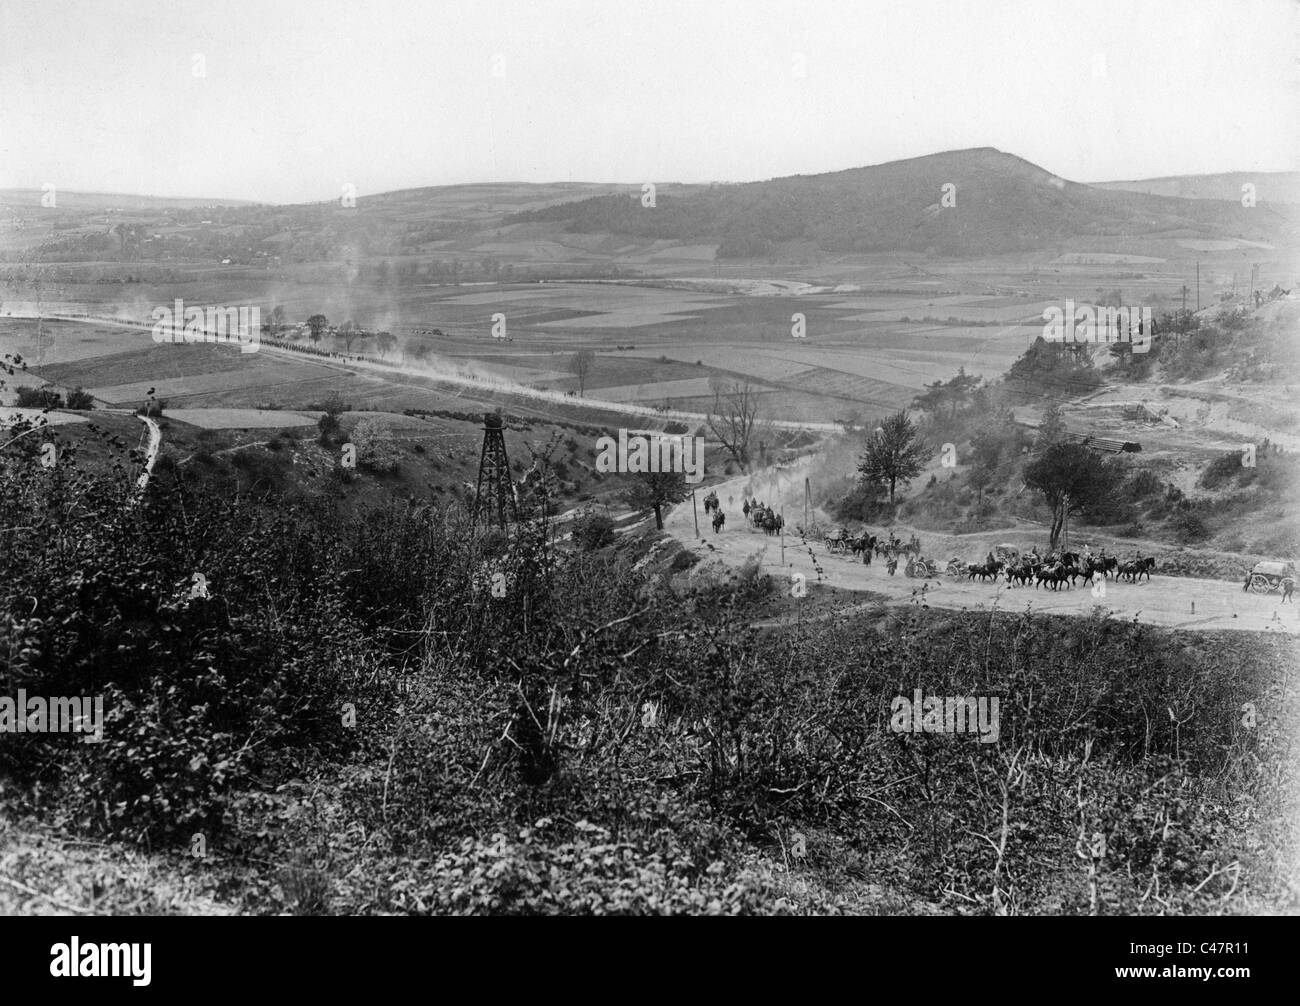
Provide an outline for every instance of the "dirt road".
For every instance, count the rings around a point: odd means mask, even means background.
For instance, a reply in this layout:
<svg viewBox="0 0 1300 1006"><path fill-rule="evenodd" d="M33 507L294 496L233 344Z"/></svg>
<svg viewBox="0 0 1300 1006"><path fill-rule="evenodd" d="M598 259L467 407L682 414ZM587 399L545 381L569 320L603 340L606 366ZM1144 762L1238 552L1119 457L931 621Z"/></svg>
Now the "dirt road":
<svg viewBox="0 0 1300 1006"><path fill-rule="evenodd" d="M142 471L137 480L135 492L130 500L132 506L142 498L146 490L158 456L162 438L160 425L153 419L142 415L137 415L139 419L146 424L149 440L146 450Z"/></svg>
<svg viewBox="0 0 1300 1006"><path fill-rule="evenodd" d="M1240 582L1161 576L1157 570L1151 580L1132 584L1107 581L1101 598L1086 586L1060 590L954 580L946 576L928 580L906 578L901 562L895 576L888 575L883 560L875 559L869 567L847 555L832 555L821 542L804 542L793 533L786 533L783 568L780 537L770 537L748 524L741 510L745 487L765 503L777 507L784 505L787 532L803 519L803 466L793 465L785 469L770 469L758 475L737 477L714 486L728 522L716 536L700 505L697 536L690 501L675 508L665 520L665 530L706 561L717 560L737 566L761 550L763 569L791 584L795 573L802 573L810 586L819 582L838 588L877 592L895 603L908 602L925 587L925 604L952 609L987 610L995 603L1000 610L1022 611L1028 606L1037 611L1087 616L1101 605L1114 617L1185 629L1300 633L1300 603L1280 604L1280 594L1258 596L1243 592ZM943 564L955 554L969 561L983 558L978 544L958 536L919 532L924 555Z"/></svg>

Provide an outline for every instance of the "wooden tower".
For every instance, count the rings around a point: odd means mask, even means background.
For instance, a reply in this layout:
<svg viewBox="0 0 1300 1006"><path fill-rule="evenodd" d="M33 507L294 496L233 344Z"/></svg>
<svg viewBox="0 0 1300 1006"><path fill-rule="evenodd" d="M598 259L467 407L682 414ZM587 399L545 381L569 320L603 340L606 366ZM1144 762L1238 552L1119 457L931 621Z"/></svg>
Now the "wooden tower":
<svg viewBox="0 0 1300 1006"><path fill-rule="evenodd" d="M507 508L514 520L518 522L518 510L506 454L503 423L499 415L492 413L484 413L484 436L472 520L474 525L497 526L504 528L508 525Z"/></svg>

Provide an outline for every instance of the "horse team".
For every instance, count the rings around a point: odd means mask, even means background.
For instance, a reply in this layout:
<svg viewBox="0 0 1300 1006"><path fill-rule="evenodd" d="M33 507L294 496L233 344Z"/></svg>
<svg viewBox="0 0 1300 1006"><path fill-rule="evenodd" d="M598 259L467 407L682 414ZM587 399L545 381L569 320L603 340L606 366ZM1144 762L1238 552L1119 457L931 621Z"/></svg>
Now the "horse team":
<svg viewBox="0 0 1300 1006"><path fill-rule="evenodd" d="M1134 559L1121 560L1114 556L1096 555L1074 552L1053 552L1044 558L1034 551L1008 561L1003 561L990 552L984 562L966 567L967 580L996 581L1001 577L1009 586L1018 584L1026 586L1032 582L1036 589L1046 584L1049 589L1072 588L1078 581L1091 585L1099 574L1104 579L1110 577L1135 583L1144 575L1149 581L1156 564L1153 557L1143 557L1139 552Z"/></svg>
<svg viewBox="0 0 1300 1006"><path fill-rule="evenodd" d="M896 563L900 557L920 556L922 548L918 537L914 534L908 542L903 542L891 532L888 539L871 534L865 529L855 536L850 534L843 528L838 528L823 539L832 554L847 552L856 560L860 555L864 564L870 565L874 556ZM801 526L798 530L803 535Z"/></svg>
<svg viewBox="0 0 1300 1006"><path fill-rule="evenodd" d="M784 519L778 512L761 502L746 498L742 508L742 512L751 525L762 530L770 536L781 533L784 526ZM712 515L711 521L715 535L724 527L726 518L715 490L711 490L704 498L703 504L706 515Z"/></svg>
<svg viewBox="0 0 1300 1006"><path fill-rule="evenodd" d="M742 511L749 522L755 527L762 530L769 536L780 534L784 526L784 518L772 508L759 501L746 499Z"/></svg>
<svg viewBox="0 0 1300 1006"><path fill-rule="evenodd" d="M1034 584L1036 589L1045 585L1050 589L1071 588L1078 582L1091 585L1098 576L1137 583L1143 575L1149 581L1156 562L1138 552L1133 559L1124 560L1102 553L1055 551L1041 558L1036 550L1005 560L990 552L983 563L964 565L955 557L948 567L950 572L964 573L968 580L997 581L1002 578L1009 586ZM860 555L864 564L870 565L873 557L884 558L894 568L900 557L921 556L921 543L915 534L905 543L892 532L887 539L871 534L864 528L856 537L843 528L838 528L824 539L831 553L847 552L856 560ZM748 522L770 536L782 533L784 517L760 501L746 498L741 509ZM711 515L714 534L721 532L726 520L716 491L710 491L703 500L706 516ZM796 531L803 536L804 530L797 526Z"/></svg>

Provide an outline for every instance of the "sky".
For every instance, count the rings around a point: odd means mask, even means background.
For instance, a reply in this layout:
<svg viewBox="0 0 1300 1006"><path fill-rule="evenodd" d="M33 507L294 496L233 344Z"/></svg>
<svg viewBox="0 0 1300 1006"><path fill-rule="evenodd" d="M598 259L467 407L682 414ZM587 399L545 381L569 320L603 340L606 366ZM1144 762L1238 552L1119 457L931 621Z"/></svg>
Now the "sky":
<svg viewBox="0 0 1300 1006"><path fill-rule="evenodd" d="M500 181L694 182L739 181L836 170L959 148L994 146L1077 182L1231 171L1295 170L1300 164L1300 5L1296 0L843 0L643 0L310 0L4 0L0 5L0 187L292 202L334 200L350 185L359 196L417 186Z"/></svg>

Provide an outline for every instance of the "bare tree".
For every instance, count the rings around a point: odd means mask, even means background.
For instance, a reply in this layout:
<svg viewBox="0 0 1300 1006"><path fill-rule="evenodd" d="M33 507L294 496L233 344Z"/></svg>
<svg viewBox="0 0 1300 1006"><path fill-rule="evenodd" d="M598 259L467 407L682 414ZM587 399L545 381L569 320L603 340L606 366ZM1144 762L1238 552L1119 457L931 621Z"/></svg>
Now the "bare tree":
<svg viewBox="0 0 1300 1006"><path fill-rule="evenodd" d="M590 373L596 355L590 349L583 349L574 353L569 363L569 371L577 378L579 385L579 395L585 395L585 382Z"/></svg>
<svg viewBox="0 0 1300 1006"><path fill-rule="evenodd" d="M709 382L714 398L712 407L708 413L707 420L710 431L742 467L748 466L750 459L750 445L756 429L759 399L757 390L747 380L727 382L716 378Z"/></svg>

